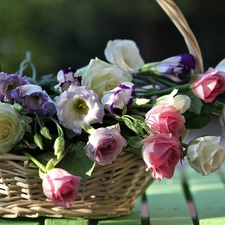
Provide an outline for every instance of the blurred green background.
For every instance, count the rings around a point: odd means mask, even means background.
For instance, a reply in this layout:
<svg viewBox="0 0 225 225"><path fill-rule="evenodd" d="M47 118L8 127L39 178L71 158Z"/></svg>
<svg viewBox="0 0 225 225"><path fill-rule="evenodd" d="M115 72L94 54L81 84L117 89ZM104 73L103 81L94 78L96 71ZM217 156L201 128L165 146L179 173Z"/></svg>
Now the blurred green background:
<svg viewBox="0 0 225 225"><path fill-rule="evenodd" d="M143 59L147 62L157 61L180 53L187 52L186 46L182 37L170 20L160 7L154 0L62 0L0 0L0 60L2 71L9 73L14 73L18 71L20 62L24 59L26 50L31 51L33 62L37 69L38 76L51 73L55 74L62 68L73 66L79 68L88 64L90 59L96 57L105 60L104 51L108 40L119 39L131 39L136 42L140 50ZM175 0L175 1L184 14L198 41L202 51L205 70L210 66L215 67L217 63L225 57L225 13L225 0Z"/></svg>

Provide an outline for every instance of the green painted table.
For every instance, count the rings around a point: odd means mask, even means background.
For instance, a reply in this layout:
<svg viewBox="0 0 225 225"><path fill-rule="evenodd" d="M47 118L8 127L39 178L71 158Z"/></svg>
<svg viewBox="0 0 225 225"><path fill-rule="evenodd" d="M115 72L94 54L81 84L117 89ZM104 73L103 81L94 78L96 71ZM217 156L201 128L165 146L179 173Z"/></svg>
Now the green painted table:
<svg viewBox="0 0 225 225"><path fill-rule="evenodd" d="M222 167L219 171L204 177L198 174L189 168L184 170L178 170L173 178L169 180L165 179L161 182L156 181L146 190L145 194L137 199L137 204L132 213L129 215L117 218L96 220L81 220L59 219L48 218L28 219L23 218L11 219L0 219L0 225L11 225L68 225L130 225L199 225L225 225L225 167Z"/></svg>

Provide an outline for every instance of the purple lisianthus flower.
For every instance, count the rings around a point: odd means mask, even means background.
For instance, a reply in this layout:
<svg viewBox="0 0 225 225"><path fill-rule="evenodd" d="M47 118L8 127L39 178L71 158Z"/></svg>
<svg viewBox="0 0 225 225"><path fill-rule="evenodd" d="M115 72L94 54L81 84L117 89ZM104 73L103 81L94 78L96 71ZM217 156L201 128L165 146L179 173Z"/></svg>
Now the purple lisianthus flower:
<svg viewBox="0 0 225 225"><path fill-rule="evenodd" d="M122 83L112 90L103 92L103 97L101 98L101 102L107 110L109 110L113 115L114 113L114 108L116 108L123 109L125 105L128 107L131 105L132 101L132 100L135 96L135 91L134 93L135 87L135 86L133 83L129 82L122 82Z"/></svg>
<svg viewBox="0 0 225 225"><path fill-rule="evenodd" d="M60 92L67 90L71 84L73 84L77 86L81 86L81 76L75 77L74 74L76 73L77 69L73 67L68 67L70 68L65 68L59 71L57 75L57 79L59 82L59 84L54 87L57 89L59 89Z"/></svg>
<svg viewBox="0 0 225 225"><path fill-rule="evenodd" d="M13 99L11 95L11 91L17 87L22 85L27 84L29 83L26 78L27 77L21 77L20 75L16 74L9 74L2 72L0 72L0 101L6 101L10 100L12 101Z"/></svg>
<svg viewBox="0 0 225 225"><path fill-rule="evenodd" d="M141 70L146 71L151 71L158 75L162 75L167 77L176 82L181 82L181 81L189 79L187 75L191 70L195 69L195 60L192 54L184 53L179 55L168 58L160 62L150 63L143 66Z"/></svg>
<svg viewBox="0 0 225 225"><path fill-rule="evenodd" d="M78 86L71 84L69 88L65 91L55 98L56 102L57 114L60 124L69 129L74 131L75 134L80 134L82 130L82 124L87 126L91 124L97 123L101 123L104 115L104 106L99 103L98 96L94 91L88 89L84 86Z"/></svg>
<svg viewBox="0 0 225 225"><path fill-rule="evenodd" d="M42 116L47 115L53 115L56 113L56 109L55 104L49 96L40 86L32 84L26 84L21 86L20 86L12 90L11 94L15 101L21 103L22 105L27 111L29 114L37 113Z"/></svg>

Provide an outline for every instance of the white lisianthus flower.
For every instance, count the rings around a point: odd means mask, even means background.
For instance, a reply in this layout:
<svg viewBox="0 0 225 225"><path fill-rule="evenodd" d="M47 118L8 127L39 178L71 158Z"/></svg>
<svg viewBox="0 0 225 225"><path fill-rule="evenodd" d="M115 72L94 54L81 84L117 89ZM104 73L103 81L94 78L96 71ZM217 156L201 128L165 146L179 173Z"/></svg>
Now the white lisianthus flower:
<svg viewBox="0 0 225 225"><path fill-rule="evenodd" d="M116 87L121 83L127 81L131 81L132 77L129 73L125 72L117 67L113 65L107 63L97 58L91 60L88 66L87 66L83 69L84 70L78 71L80 76L82 76L82 85L87 87L89 90L93 90L94 92L98 94L99 98L103 96L103 92L106 91L110 90Z"/></svg>
<svg viewBox="0 0 225 225"><path fill-rule="evenodd" d="M117 39L112 41L113 40L108 41L105 51L104 51L106 59L111 63L116 65L123 70L129 72L133 72L137 71L144 65L144 61L140 55L139 50L135 42L131 40L123 40Z"/></svg>
<svg viewBox="0 0 225 225"><path fill-rule="evenodd" d="M16 111L12 105L5 103L0 103L0 153L5 153L10 151L14 147L15 147L18 142L21 141L24 135L25 131L25 126L23 125L22 118L18 112Z"/></svg>
<svg viewBox="0 0 225 225"><path fill-rule="evenodd" d="M179 110L182 115L188 108L189 108L191 103L191 99L186 95L179 95L175 96L179 90L175 89L168 95L165 95L161 97L159 97L156 101L155 105L161 105L172 106Z"/></svg>
<svg viewBox="0 0 225 225"><path fill-rule="evenodd" d="M59 96L55 97L56 102L57 114L60 125L61 123L65 127L73 131L77 134L80 134L82 130L82 126L89 126L90 124L101 123L103 119L104 113L104 106L100 104L97 94L93 91L88 89L84 86L78 86L71 84L68 90L62 92Z"/></svg>
<svg viewBox="0 0 225 225"><path fill-rule="evenodd" d="M211 136L203 136L205 137L200 137L195 139L191 142L190 143L187 149L187 158L191 167L197 172L202 174L203 175L208 175L213 172L219 169L222 162L224 161L225 157L225 150L220 144L219 146L220 138L221 137Z"/></svg>

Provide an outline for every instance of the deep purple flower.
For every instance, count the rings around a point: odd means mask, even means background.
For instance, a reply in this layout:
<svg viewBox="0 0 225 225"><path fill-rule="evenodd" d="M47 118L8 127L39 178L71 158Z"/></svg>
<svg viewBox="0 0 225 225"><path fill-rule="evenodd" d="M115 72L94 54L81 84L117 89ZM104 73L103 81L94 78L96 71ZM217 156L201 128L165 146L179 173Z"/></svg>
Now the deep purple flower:
<svg viewBox="0 0 225 225"><path fill-rule="evenodd" d="M14 101L21 103L23 107L27 110L27 112L31 114L36 113L43 116L46 115L53 115L56 113L56 109L55 104L52 100L48 95L40 86L32 84L28 84L18 87L11 92L12 97L16 100Z"/></svg>
<svg viewBox="0 0 225 225"><path fill-rule="evenodd" d="M22 85L27 84L29 83L26 78L27 77L21 77L20 75L16 74L9 74L2 72L0 72L0 101L4 101L13 100L12 96L11 95L11 91L17 87Z"/></svg>
<svg viewBox="0 0 225 225"><path fill-rule="evenodd" d="M134 93L135 88L134 84L130 82L122 82L119 86L111 90L103 92L104 95L103 96L101 100L102 103L108 111L109 110L113 115L114 113L114 108L116 108L123 109L125 105L128 107L131 105L132 101L132 100L135 96L135 91Z"/></svg>
<svg viewBox="0 0 225 225"><path fill-rule="evenodd" d="M70 68L65 68L59 71L57 75L57 79L59 82L59 84L55 86L56 90L58 88L60 92L67 90L71 84L73 84L77 86L81 86L81 76L75 77L74 74L76 73L77 69L73 67L68 67Z"/></svg>
<svg viewBox="0 0 225 225"><path fill-rule="evenodd" d="M84 86L78 86L71 84L69 88L65 91L55 98L56 102L57 114L60 124L69 129L74 131L75 134L80 134L82 130L82 124L87 126L91 124L97 123L101 123L104 115L104 107L100 103L98 99L98 95L93 91L88 89Z"/></svg>
<svg viewBox="0 0 225 225"><path fill-rule="evenodd" d="M156 74L165 76L177 82L181 82L181 81L189 79L187 75L191 70L195 69L195 61L193 55L186 53L168 58L160 62L150 63L143 66L142 69L144 71L151 71Z"/></svg>

